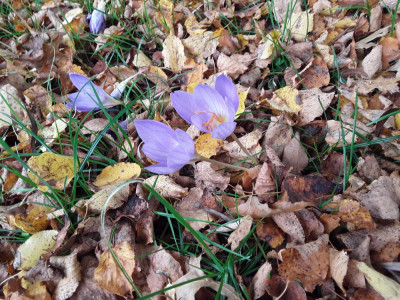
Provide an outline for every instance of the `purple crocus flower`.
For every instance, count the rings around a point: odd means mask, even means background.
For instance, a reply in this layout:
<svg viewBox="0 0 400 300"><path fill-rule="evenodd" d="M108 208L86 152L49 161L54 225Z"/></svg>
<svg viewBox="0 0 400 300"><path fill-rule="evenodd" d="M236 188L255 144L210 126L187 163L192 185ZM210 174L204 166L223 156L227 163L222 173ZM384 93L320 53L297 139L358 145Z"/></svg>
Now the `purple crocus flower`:
<svg viewBox="0 0 400 300"><path fill-rule="evenodd" d="M142 148L143 152L151 159L160 163L149 166L144 168L154 173L161 174L168 174L177 171L194 158L195 152L194 143L190 136L183 130L177 129L175 131L163 123L152 120L138 120L133 122L140 137L145 143Z"/></svg>
<svg viewBox="0 0 400 300"><path fill-rule="evenodd" d="M72 108L78 111L89 112L87 111L97 110L101 109L102 106L106 108L122 104L121 102L115 99L104 91L102 88L96 85L87 77L83 75L75 73L69 75L70 79L74 85L79 91L68 95L70 100L73 101L66 104L67 107ZM98 102L100 101L102 105Z"/></svg>
<svg viewBox="0 0 400 300"><path fill-rule="evenodd" d="M90 20L89 26L92 33L97 34L101 31L104 31L105 28L106 14L104 13L106 8L105 3L105 2L101 0L98 5L98 8L89 16L88 17Z"/></svg>
<svg viewBox="0 0 400 300"><path fill-rule="evenodd" d="M221 75L216 78L215 89L207 85L200 84L195 87L193 94L186 92L178 91L171 94L172 104L181 117L187 122L196 126L201 131L211 133L212 138L222 139L227 137L234 131L236 124L234 121L236 112L239 105L239 100L236 88L232 81L226 75Z"/></svg>

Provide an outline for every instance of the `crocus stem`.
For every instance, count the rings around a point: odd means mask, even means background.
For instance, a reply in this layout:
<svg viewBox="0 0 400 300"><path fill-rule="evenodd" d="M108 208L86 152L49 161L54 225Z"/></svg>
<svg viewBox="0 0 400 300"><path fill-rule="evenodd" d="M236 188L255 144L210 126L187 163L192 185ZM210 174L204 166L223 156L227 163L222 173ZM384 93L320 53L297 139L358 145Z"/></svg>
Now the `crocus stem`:
<svg viewBox="0 0 400 300"><path fill-rule="evenodd" d="M229 168L241 171L247 171L248 169L244 167L236 166L238 165L233 165L225 163L215 160L208 158L202 156L197 153L196 152L195 160L199 160L209 162L213 164L220 165L220 166Z"/></svg>
<svg viewBox="0 0 400 300"><path fill-rule="evenodd" d="M249 152L240 141L238 137L234 134L236 133L232 133L231 136L234 140L244 152L250 159L254 164L258 165L259 163L256 158L252 156Z"/></svg>

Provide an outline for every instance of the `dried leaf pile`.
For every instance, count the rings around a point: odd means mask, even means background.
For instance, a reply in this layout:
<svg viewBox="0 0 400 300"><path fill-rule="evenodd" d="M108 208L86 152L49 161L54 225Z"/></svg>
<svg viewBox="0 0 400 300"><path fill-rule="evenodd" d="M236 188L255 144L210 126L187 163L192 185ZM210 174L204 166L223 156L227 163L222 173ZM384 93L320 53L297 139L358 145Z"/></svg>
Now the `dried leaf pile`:
<svg viewBox="0 0 400 300"><path fill-rule="evenodd" d="M87 299L96 295L96 299L131 299L145 297L157 299L276 299L400 299L400 163L400 13L398 1L384 0L234 1L93 1L48 1L17 1L0 2L0 134L1 219L0 260L1 296L7 299ZM181 119L171 104L170 93L180 90L192 93L197 84L214 85L216 77L224 72L235 84L240 101L235 132L243 146L260 163L256 166L234 139L215 139ZM203 156L228 164L238 164L248 170L237 171L206 161L189 164L173 174L154 175L143 168L156 163L145 156L133 120L153 119L186 131L194 141L196 151ZM72 72L88 76L107 93L119 94L122 105L89 112L78 112L67 106L69 94L77 91L69 77ZM97 24L95 35L87 16L98 17L102 8L105 12L104 30Z"/></svg>

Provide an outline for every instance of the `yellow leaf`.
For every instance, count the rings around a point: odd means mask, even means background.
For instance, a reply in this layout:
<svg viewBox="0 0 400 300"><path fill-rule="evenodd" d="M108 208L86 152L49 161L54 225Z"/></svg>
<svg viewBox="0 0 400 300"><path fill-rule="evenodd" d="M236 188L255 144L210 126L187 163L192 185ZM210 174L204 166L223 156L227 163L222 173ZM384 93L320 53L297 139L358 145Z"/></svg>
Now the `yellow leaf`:
<svg viewBox="0 0 400 300"><path fill-rule="evenodd" d="M245 101L247 97L248 93L250 89L249 87L246 91L240 92L238 93L239 99L239 104L238 109L236 113L236 117L237 116L244 112L245 108Z"/></svg>
<svg viewBox="0 0 400 300"><path fill-rule="evenodd" d="M117 294L123 297L129 292L133 291L133 287L125 277L118 265L117 265L109 249L101 254L98 267L94 270L94 279L99 287L108 291L112 293ZM135 267L135 253L131 246L130 246L128 242L124 241L113 248L114 253L125 270L127 274L131 275Z"/></svg>
<svg viewBox="0 0 400 300"><path fill-rule="evenodd" d="M19 214L15 216L14 223L13 225L22 230L28 233L33 234L46 229L49 223L47 219L47 215L49 211L45 206L41 205L35 205L29 212L26 217Z"/></svg>
<svg viewBox="0 0 400 300"><path fill-rule="evenodd" d="M25 290L23 294L24 295L20 295L20 299L36 299L51 300L51 296L50 295L47 291L45 283L40 281L31 281L24 278L22 278L21 281L21 285Z"/></svg>
<svg viewBox="0 0 400 300"><path fill-rule="evenodd" d="M45 231L41 231L34 234L29 238L19 247L17 253L18 253L17 257L20 257L20 261L15 260L13 266L21 270L24 269L28 269L34 266L41 255L45 253L49 250L53 249L56 244L56 237L59 231L53 230L49 230Z"/></svg>
<svg viewBox="0 0 400 300"><path fill-rule="evenodd" d="M286 29L291 36L293 38L297 41L304 41L304 40L307 36L308 32L312 31L313 29L313 14L306 12L303 12L299 13L293 13L290 19L286 24L285 21L282 25L282 30Z"/></svg>
<svg viewBox="0 0 400 300"><path fill-rule="evenodd" d="M387 277L373 269L367 265L363 262L354 261L359 270L363 273L368 282L373 288L377 292L386 300L391 300L400 299L400 285L395 281Z"/></svg>
<svg viewBox="0 0 400 300"><path fill-rule="evenodd" d="M193 14L186 19L184 24L186 28L186 29L190 36L194 36L203 34L206 30L204 28L205 26L197 21L196 16Z"/></svg>
<svg viewBox="0 0 400 300"><path fill-rule="evenodd" d="M139 165L135 163L118 163L112 166L108 166L103 169L94 182L94 185L101 187L116 184L139 176L141 172L141 169Z"/></svg>
<svg viewBox="0 0 400 300"><path fill-rule="evenodd" d="M195 83L190 83L187 87L187 92L192 93L193 93L194 89L199 83L200 82L193 82Z"/></svg>
<svg viewBox="0 0 400 300"><path fill-rule="evenodd" d="M342 28L343 29L353 27L357 25L357 19L347 18L343 18L345 19L339 20L336 24L335 22L334 27L338 28Z"/></svg>
<svg viewBox="0 0 400 300"><path fill-rule="evenodd" d="M195 148L198 154L199 154L207 158L209 158L212 156L217 154L217 150L223 145L223 140L221 139L216 139L211 137L211 133L205 133L207 134L200 135L195 144Z"/></svg>
<svg viewBox="0 0 400 300"><path fill-rule="evenodd" d="M266 101L271 105L271 107L274 109L281 111L285 111L291 113L295 113L299 112L302 108L302 106L297 103L300 99L298 95L300 93L297 89L286 86L286 87L276 90L272 99Z"/></svg>
<svg viewBox="0 0 400 300"><path fill-rule="evenodd" d="M100 213L106 201L109 196L119 185L112 185L102 189L96 193L89 199L80 200L77 204L77 206L86 206L90 212ZM128 184L118 190L110 200L107 204L107 209L114 209L120 207L128 198L130 189Z"/></svg>
<svg viewBox="0 0 400 300"><path fill-rule="evenodd" d="M74 157L60 155L49 152L45 152L38 156L31 157L28 161L28 165L38 174L39 178L30 171L28 171L28 175L31 180L44 190L47 190L47 187L43 185L41 179L47 182L51 186L56 189L62 190L73 178L75 174L74 165ZM76 169L78 169L78 164L76 161Z"/></svg>
<svg viewBox="0 0 400 300"><path fill-rule="evenodd" d="M279 41L280 35L280 34L277 30L273 30L268 34L266 38L267 40L262 49L263 49L261 53L259 58L262 59L267 59L271 57L275 50L274 49L275 44Z"/></svg>
<svg viewBox="0 0 400 300"><path fill-rule="evenodd" d="M397 113L395 116L395 125L397 130L400 130L400 113Z"/></svg>

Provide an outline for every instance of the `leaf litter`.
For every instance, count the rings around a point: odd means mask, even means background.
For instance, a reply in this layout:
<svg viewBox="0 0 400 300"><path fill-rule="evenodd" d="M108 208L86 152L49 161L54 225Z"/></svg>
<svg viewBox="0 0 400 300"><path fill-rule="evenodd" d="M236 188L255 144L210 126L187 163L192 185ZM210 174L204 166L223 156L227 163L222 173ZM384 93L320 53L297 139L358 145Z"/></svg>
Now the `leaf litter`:
<svg viewBox="0 0 400 300"><path fill-rule="evenodd" d="M400 206L400 99L399 95L400 53L400 9L397 1L297 1L260 1L178 2L169 0L117 2L97 0L84 2L54 1L40 2L14 1L1 3L0 94L1 257L0 262L1 296L7 299L85 299L93 295L103 299L151 297L155 299L212 299L224 296L228 299L399 299Z"/></svg>

